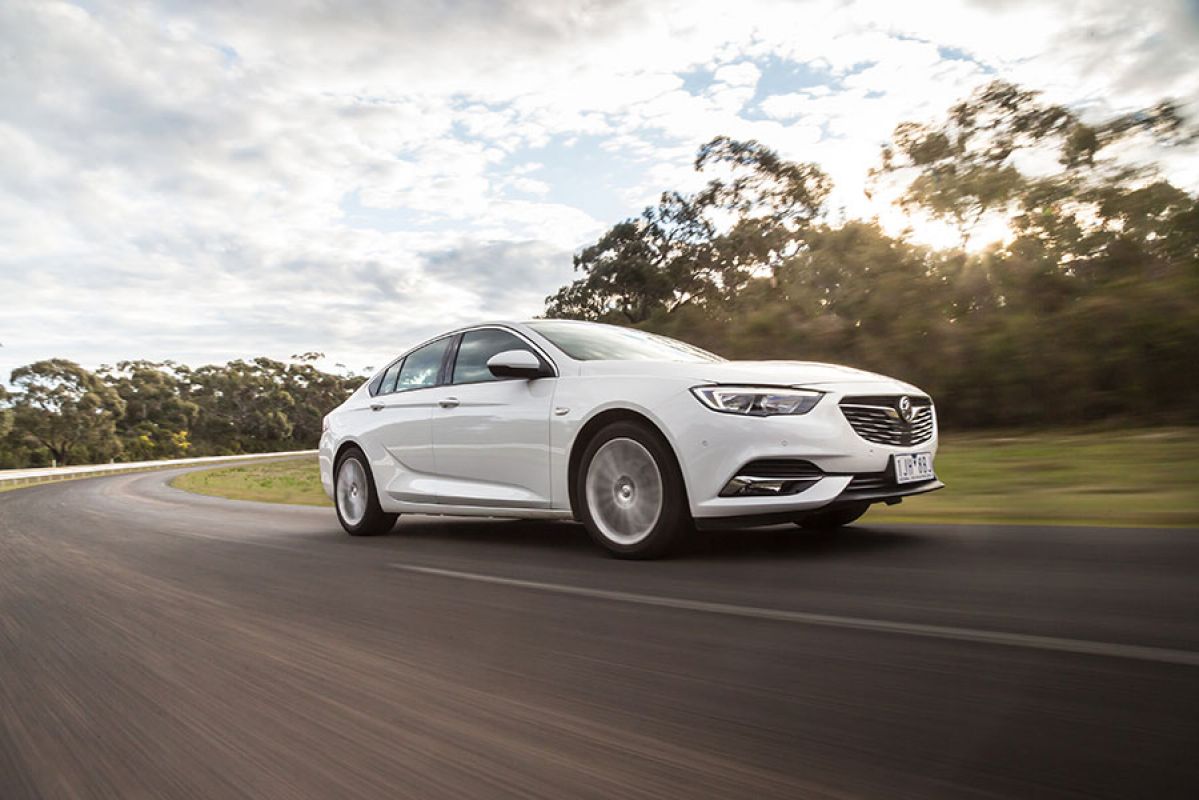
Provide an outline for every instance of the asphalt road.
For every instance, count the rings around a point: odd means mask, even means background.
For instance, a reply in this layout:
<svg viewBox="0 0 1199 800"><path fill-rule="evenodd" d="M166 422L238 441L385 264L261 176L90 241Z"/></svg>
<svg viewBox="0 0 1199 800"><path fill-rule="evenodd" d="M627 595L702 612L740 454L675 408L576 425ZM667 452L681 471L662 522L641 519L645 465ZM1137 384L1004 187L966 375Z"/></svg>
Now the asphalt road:
<svg viewBox="0 0 1199 800"><path fill-rule="evenodd" d="M0 797L252 798L761 798L1196 797L1199 793L1199 531L1006 527L859 526L833 535L782 529L701 534L679 559L645 563L608 560L575 525L408 518L387 538L350 539L327 510L240 503L184 494L164 484L174 473L151 473L47 485L0 494Z"/></svg>

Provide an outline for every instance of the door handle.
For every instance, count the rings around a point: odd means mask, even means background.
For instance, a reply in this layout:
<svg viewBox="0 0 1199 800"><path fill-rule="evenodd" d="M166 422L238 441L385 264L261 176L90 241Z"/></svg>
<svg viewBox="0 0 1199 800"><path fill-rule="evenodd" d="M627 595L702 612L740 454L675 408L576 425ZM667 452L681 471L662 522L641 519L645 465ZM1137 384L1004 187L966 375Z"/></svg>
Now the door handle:
<svg viewBox="0 0 1199 800"><path fill-rule="evenodd" d="M380 411L385 405L381 402L375 402L370 404L371 411Z"/></svg>
<svg viewBox="0 0 1199 800"><path fill-rule="evenodd" d="M447 397L437 401L442 408L453 408L458 406L460 402L458 398L454 397Z"/></svg>

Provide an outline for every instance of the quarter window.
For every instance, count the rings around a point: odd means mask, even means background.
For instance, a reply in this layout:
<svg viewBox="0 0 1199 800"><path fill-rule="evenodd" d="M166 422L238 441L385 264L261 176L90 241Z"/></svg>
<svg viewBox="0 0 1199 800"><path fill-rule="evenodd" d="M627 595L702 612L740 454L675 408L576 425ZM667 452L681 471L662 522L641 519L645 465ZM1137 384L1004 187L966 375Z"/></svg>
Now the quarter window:
<svg viewBox="0 0 1199 800"><path fill-rule="evenodd" d="M488 360L498 353L513 350L527 351L536 354L528 344L514 334L498 329L487 328L465 332L462 336L455 361L452 379L453 384L475 383L498 380L487 367Z"/></svg>
<svg viewBox="0 0 1199 800"><path fill-rule="evenodd" d="M450 339L444 338L414 350L407 355L400 366L394 390L399 391L436 386L445 352Z"/></svg>
<svg viewBox="0 0 1199 800"><path fill-rule="evenodd" d="M386 394L395 391L396 381L403 361L392 364L387 368L383 375L376 394Z"/></svg>

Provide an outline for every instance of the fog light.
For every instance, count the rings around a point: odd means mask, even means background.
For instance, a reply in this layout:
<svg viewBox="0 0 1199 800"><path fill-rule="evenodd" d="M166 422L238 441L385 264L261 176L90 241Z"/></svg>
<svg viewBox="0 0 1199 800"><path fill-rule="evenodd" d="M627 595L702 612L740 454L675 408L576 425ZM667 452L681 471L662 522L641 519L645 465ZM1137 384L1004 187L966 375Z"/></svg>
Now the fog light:
<svg viewBox="0 0 1199 800"><path fill-rule="evenodd" d="M731 479L720 492L720 497L749 496L777 496L798 494L817 482L820 478L771 478L739 475Z"/></svg>

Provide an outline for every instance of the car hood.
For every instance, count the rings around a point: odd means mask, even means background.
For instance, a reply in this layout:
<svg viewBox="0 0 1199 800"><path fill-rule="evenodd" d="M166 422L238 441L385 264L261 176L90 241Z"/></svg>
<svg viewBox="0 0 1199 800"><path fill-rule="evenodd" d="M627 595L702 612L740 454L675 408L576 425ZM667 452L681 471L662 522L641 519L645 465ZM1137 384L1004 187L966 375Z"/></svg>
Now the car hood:
<svg viewBox="0 0 1199 800"><path fill-rule="evenodd" d="M825 384L876 383L885 382L915 389L892 378L844 366L816 362L794 361L737 361L689 363L650 361L581 361L581 375L651 375L663 377L687 378L702 382L732 384L792 386L811 386Z"/></svg>

